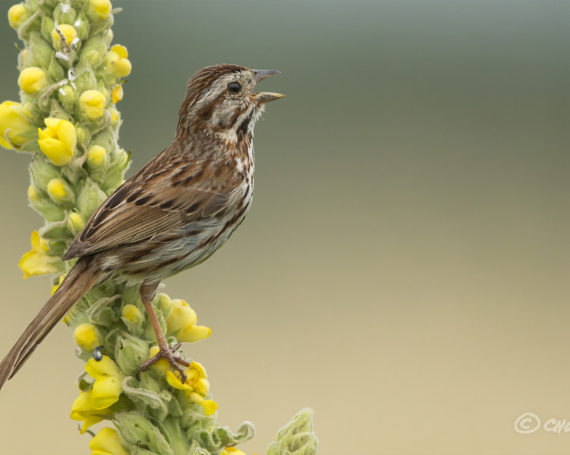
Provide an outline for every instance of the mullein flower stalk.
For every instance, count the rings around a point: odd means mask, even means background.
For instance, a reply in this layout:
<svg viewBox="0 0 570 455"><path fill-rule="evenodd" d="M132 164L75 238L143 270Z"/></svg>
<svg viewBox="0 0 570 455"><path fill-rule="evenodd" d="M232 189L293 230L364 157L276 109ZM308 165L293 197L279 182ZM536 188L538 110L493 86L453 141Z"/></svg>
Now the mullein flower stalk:
<svg viewBox="0 0 570 455"><path fill-rule="evenodd" d="M32 249L24 254L19 264L25 276L53 274L53 293L74 262L62 262L61 256L95 210L122 182L131 156L117 144L121 118L115 105L124 97L123 82L132 69L126 46L112 43L113 8L109 0L27 0L10 7L7 19L25 45L18 57L20 100L0 103L0 143L4 148L31 153L29 205L46 219L44 226L31 234ZM77 382L78 395L71 407L71 418L79 422L82 434L95 424L103 421L107 424L88 443L93 455L243 455L236 445L254 436L253 424L245 422L233 431L216 423L217 403L212 400L207 373L202 364L192 361L186 372L186 381L170 369L167 361L163 359L137 378L137 368L156 353L154 333L136 288L124 282L116 281L102 284L83 297L63 322L71 328L76 345L76 355L85 361L85 367ZM160 293L154 302L159 319L171 345L181 342L194 342L207 338L212 330L198 323L197 315L187 302ZM311 455L316 453L317 440L312 430L312 412L305 409L279 432L276 441L269 446L268 455Z"/></svg>

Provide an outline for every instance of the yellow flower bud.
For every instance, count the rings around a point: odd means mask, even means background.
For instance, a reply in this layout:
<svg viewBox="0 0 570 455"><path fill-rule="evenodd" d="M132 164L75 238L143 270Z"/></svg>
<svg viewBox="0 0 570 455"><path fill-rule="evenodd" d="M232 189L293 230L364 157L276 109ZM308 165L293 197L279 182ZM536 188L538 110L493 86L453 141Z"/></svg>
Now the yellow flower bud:
<svg viewBox="0 0 570 455"><path fill-rule="evenodd" d="M211 328L205 326L197 325L193 325L187 327L180 330L177 335L177 339L182 342L195 342L207 338L211 335Z"/></svg>
<svg viewBox="0 0 570 455"><path fill-rule="evenodd" d="M36 93L42 89L47 85L47 76L45 72L40 68L36 67L30 67L23 70L20 74L18 80L18 84L21 89L25 92L29 94Z"/></svg>
<svg viewBox="0 0 570 455"><path fill-rule="evenodd" d="M20 103L9 101L4 101L0 106L0 145L8 149L17 148L28 141L27 136L31 133L32 129L30 122L31 117L29 111Z"/></svg>
<svg viewBox="0 0 570 455"><path fill-rule="evenodd" d="M67 45L69 45L76 39L78 35L76 29L72 25L66 24L60 24L58 27L60 32L64 37ZM55 26L51 33L53 45L57 50L61 49L61 36L56 27Z"/></svg>
<svg viewBox="0 0 570 455"><path fill-rule="evenodd" d="M80 108L85 114L89 119L93 120L99 118L103 115L106 103L106 98L104 94L99 91L95 90L87 90L82 93L79 99L79 104Z"/></svg>
<svg viewBox="0 0 570 455"><path fill-rule="evenodd" d="M125 77L129 75L132 69L131 63L128 59L128 53L126 47L119 45L114 45L111 49L107 57L107 70L113 74L120 78Z"/></svg>
<svg viewBox="0 0 570 455"><path fill-rule="evenodd" d="M31 184L28 188L28 197L31 202L35 202L39 200L40 198L40 196L36 188L32 185Z"/></svg>
<svg viewBox="0 0 570 455"><path fill-rule="evenodd" d="M223 451L219 454L222 455L246 455L244 452L234 447L225 447Z"/></svg>
<svg viewBox="0 0 570 455"><path fill-rule="evenodd" d="M39 138L38 142L41 150L55 165L62 166L70 162L73 156L75 150L77 139L77 135L76 130L73 124L66 120L55 118L45 118L46 129L38 129Z"/></svg>
<svg viewBox="0 0 570 455"><path fill-rule="evenodd" d="M112 93L112 100L115 104L120 101L122 100L124 94L123 90L123 86L119 84L114 87Z"/></svg>
<svg viewBox="0 0 570 455"><path fill-rule="evenodd" d="M74 338L76 343L79 347L85 351L90 352L102 344L99 332L97 328L93 324L85 323L78 326L74 331Z"/></svg>
<svg viewBox="0 0 570 455"><path fill-rule="evenodd" d="M121 441L117 432L111 428L105 427L98 432L92 439L89 444L89 447L92 451L91 455L128 455L128 453L122 445Z"/></svg>
<svg viewBox="0 0 570 455"><path fill-rule="evenodd" d="M166 320L168 332L174 332L193 325L197 322L197 317L196 313L189 305L186 301L179 299L172 300L173 305L171 311Z"/></svg>
<svg viewBox="0 0 570 455"><path fill-rule="evenodd" d="M78 234L83 228L85 224L85 221L81 214L80 214L76 212L73 212L68 215L67 222L67 226L70 231L74 234Z"/></svg>
<svg viewBox="0 0 570 455"><path fill-rule="evenodd" d="M54 178L49 182L47 186L47 190L48 194L54 202L59 202L59 203L67 201L69 197L67 186L63 180L58 178Z"/></svg>
<svg viewBox="0 0 570 455"><path fill-rule="evenodd" d="M118 124L120 120L120 113L116 108L112 107L109 109L111 116L111 122L114 126Z"/></svg>
<svg viewBox="0 0 570 455"><path fill-rule="evenodd" d="M122 307L122 316L129 321L136 324L141 324L144 320L144 316L137 306L132 304L128 304Z"/></svg>
<svg viewBox="0 0 570 455"><path fill-rule="evenodd" d="M8 18L10 26L15 29L18 29L21 24L29 18L28 13L26 8L23 3L13 5L8 12Z"/></svg>
<svg viewBox="0 0 570 455"><path fill-rule="evenodd" d="M111 2L108 0L90 0L89 7L89 12L101 19L108 17L111 12Z"/></svg>
<svg viewBox="0 0 570 455"><path fill-rule="evenodd" d="M89 148L87 157L89 164L95 167L100 167L105 164L107 153L105 149L101 146L97 145L94 145Z"/></svg>

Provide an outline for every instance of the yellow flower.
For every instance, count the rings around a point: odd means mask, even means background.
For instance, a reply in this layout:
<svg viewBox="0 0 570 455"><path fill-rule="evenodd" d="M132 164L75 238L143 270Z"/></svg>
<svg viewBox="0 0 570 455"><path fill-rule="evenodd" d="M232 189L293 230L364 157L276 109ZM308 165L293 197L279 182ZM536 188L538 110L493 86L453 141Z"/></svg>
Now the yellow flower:
<svg viewBox="0 0 570 455"><path fill-rule="evenodd" d="M64 37L68 46L76 39L78 35L76 29L72 25L66 24L60 24L58 27L60 32ZM51 33L53 45L57 50L61 49L61 36L58 32L55 26Z"/></svg>
<svg viewBox="0 0 570 455"><path fill-rule="evenodd" d="M219 454L222 455L246 455L244 452L234 447L225 447L223 451Z"/></svg>
<svg viewBox="0 0 570 455"><path fill-rule="evenodd" d="M197 362L192 362L185 372L186 376L186 382L182 383L178 375L169 370L166 371L166 377L168 384L176 389L183 391L187 399L202 406L206 415L210 415L214 414L218 406L216 402L205 398L209 390L209 384L205 370L202 365Z"/></svg>
<svg viewBox="0 0 570 455"><path fill-rule="evenodd" d="M89 447L92 451L91 455L129 455L122 445L121 441L118 434L113 428L106 427L101 429L89 443Z"/></svg>
<svg viewBox="0 0 570 455"><path fill-rule="evenodd" d="M106 149L98 145L94 145L89 148L88 153L87 160L88 158L89 163L95 167L100 167L105 164L107 154Z"/></svg>
<svg viewBox="0 0 570 455"><path fill-rule="evenodd" d="M71 419L85 422L84 423L80 432L85 432L88 427L99 422L111 414L110 406L117 402L122 391L122 382L124 378L118 367L112 359L107 356L103 356L101 360L97 361L93 358L89 359L85 367L86 372L94 379L94 383L90 389L86 391L81 391L72 406Z"/></svg>
<svg viewBox="0 0 570 455"><path fill-rule="evenodd" d="M16 29L28 18L28 13L23 3L13 5L8 12L8 18L10 26Z"/></svg>
<svg viewBox="0 0 570 455"><path fill-rule="evenodd" d="M99 91L95 90L87 90L82 93L79 99L79 104L80 108L86 115L91 120L99 118L103 115L106 103L106 98L104 94Z"/></svg>
<svg viewBox="0 0 570 455"><path fill-rule="evenodd" d="M122 316L129 321L133 323L140 324L144 321L144 316L137 306L132 304L128 304L122 307Z"/></svg>
<svg viewBox="0 0 570 455"><path fill-rule="evenodd" d="M58 271L58 268L54 265L59 259L53 256L49 256L47 253L49 250L47 242L41 238L38 231L32 231L31 238L32 249L23 255L19 262L19 267L24 273L24 278L27 278L33 275L40 275L54 273Z"/></svg>
<svg viewBox="0 0 570 455"><path fill-rule="evenodd" d="M111 4L109 0L90 0L89 8L92 13L97 17L101 19L108 17L111 11Z"/></svg>
<svg viewBox="0 0 570 455"><path fill-rule="evenodd" d="M186 301L180 299L176 299L171 301L162 303L161 300L161 306L165 306L168 302L169 313L166 319L168 333L175 333L179 341L186 342L192 342L207 338L211 333L211 329L205 326L196 325L197 320L197 316L194 310L190 307Z"/></svg>
<svg viewBox="0 0 570 455"><path fill-rule="evenodd" d="M120 84L114 87L112 91L112 100L115 104L120 101L122 100L124 94L123 90L123 86Z"/></svg>
<svg viewBox="0 0 570 455"><path fill-rule="evenodd" d="M32 128L30 124L30 112L20 103L9 101L4 101L0 106L0 145L8 149L16 148L24 144L28 141L27 134L31 132Z"/></svg>
<svg viewBox="0 0 570 455"><path fill-rule="evenodd" d="M166 319L167 328L168 332L174 332L186 327L193 325L197 322L197 313L191 308L187 302L181 299L172 300L172 305L170 313Z"/></svg>
<svg viewBox="0 0 570 455"><path fill-rule="evenodd" d="M120 78L125 77L129 75L132 69L131 63L128 59L128 52L125 46L119 45L115 45L111 48L107 58L107 70L113 74Z"/></svg>
<svg viewBox="0 0 570 455"><path fill-rule="evenodd" d="M21 89L28 94L37 93L47 85L47 75L41 68L37 67L28 67L21 72L18 79L18 84Z"/></svg>
<svg viewBox="0 0 570 455"><path fill-rule="evenodd" d="M83 433L91 426L105 419L111 414L110 408L98 409L94 407L92 399L92 391L91 389L87 391L80 391L80 393L73 403L70 418L77 421L84 421L80 431Z"/></svg>
<svg viewBox="0 0 570 455"><path fill-rule="evenodd" d="M99 362L93 358L89 359L85 366L86 372L95 379L92 391L92 400L93 404L96 409L102 409L110 406L116 402L122 392L122 382L124 378L116 363L109 356L104 356Z"/></svg>
<svg viewBox="0 0 570 455"><path fill-rule="evenodd" d="M74 331L74 338L76 343L79 347L85 351L91 352L96 348L102 344L101 342L100 335L98 330L93 324L87 323L83 323L78 326Z"/></svg>
<svg viewBox="0 0 570 455"><path fill-rule="evenodd" d="M70 162L73 156L75 150L77 139L76 129L72 123L66 120L55 118L46 118L44 121L46 125L45 129L38 129L39 137L38 143L42 152L57 166L62 166Z"/></svg>

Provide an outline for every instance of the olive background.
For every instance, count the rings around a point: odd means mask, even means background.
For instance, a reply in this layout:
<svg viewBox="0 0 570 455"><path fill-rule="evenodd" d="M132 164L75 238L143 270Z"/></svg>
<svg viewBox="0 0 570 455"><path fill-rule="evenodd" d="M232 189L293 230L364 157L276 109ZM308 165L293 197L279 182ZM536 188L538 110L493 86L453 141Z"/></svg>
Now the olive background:
<svg viewBox="0 0 570 455"><path fill-rule="evenodd" d="M231 240L205 264L166 281L169 295L187 299L213 333L210 339L184 348L207 368L221 423L235 427L244 419L257 424L257 438L243 446L247 454L262 454L279 427L304 406L314 407L321 454L492 455L567 454L570 433L517 434L513 422L522 413L570 420L570 249L569 6L565 1L504 0L248 1L244 0L160 1L115 1L124 11L116 16L115 41L127 46L134 66L119 107L124 118L120 144L134 154L130 175L170 142L187 80L199 67L224 62L281 70L283 74L260 83L263 89L287 93L287 98L271 104L256 128L256 186L253 210ZM21 372L0 393L0 438L3 454L88 454L88 435L81 436L67 415L77 392L73 384L83 365L75 357L71 332L62 325L49 336ZM16 263L29 246L29 234L42 219L26 206L28 156L1 150L0 180L1 226L1 282L0 355L4 355L50 294L48 277L22 279ZM0 24L0 99L17 99L16 35L4 19ZM0 1L2 12L12 3Z"/></svg>

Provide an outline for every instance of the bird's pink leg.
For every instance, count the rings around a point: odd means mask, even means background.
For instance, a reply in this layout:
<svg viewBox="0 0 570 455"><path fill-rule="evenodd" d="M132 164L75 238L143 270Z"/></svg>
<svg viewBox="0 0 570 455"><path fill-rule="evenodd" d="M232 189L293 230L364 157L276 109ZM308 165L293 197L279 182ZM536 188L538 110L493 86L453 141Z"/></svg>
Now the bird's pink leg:
<svg viewBox="0 0 570 455"><path fill-rule="evenodd" d="M183 368L179 365L189 367L190 363L174 353L180 348L181 344L179 343L170 348L161 327L152 303L158 284L159 283L143 283L140 288L140 293L142 302L149 316L149 318L156 335L159 352L153 357L147 361L141 364L137 372L137 379L141 372L146 370L155 363L162 358L167 359L172 367L181 374L181 379L183 383L187 380Z"/></svg>

